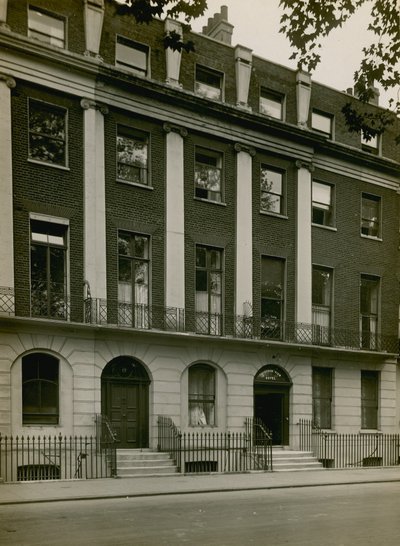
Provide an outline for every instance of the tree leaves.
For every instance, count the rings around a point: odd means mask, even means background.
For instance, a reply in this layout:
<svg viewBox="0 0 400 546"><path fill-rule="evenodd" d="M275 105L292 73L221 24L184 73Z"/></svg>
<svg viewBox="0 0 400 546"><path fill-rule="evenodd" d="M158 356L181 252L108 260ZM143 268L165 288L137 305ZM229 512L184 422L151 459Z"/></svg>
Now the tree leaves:
<svg viewBox="0 0 400 546"><path fill-rule="evenodd" d="M321 58L319 52L323 38L336 28L341 27L366 0L279 0L284 10L281 20L280 32L287 36L294 50L291 59L297 60L298 67L313 73ZM400 85L400 17L397 0L374 0L371 11L371 21L367 27L376 35L376 40L369 46L362 49L364 55L359 68L355 73L354 78L356 95L362 103L368 103L374 95L373 87L377 81L386 90ZM394 122L393 112L381 111L374 114L355 106L349 102L342 109L349 131L362 131L366 139L384 133L386 128ZM400 116L400 91L397 101L391 103L394 113ZM400 134L395 140L400 143Z"/></svg>

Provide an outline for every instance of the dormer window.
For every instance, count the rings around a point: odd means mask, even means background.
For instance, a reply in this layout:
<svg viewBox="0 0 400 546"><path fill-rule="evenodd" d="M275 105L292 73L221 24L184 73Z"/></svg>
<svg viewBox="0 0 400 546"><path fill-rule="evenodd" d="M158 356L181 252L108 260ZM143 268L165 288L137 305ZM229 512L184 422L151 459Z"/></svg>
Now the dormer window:
<svg viewBox="0 0 400 546"><path fill-rule="evenodd" d="M311 125L313 129L330 137L332 137L333 131L333 117L329 114L325 113L315 110L312 111Z"/></svg>
<svg viewBox="0 0 400 546"><path fill-rule="evenodd" d="M147 76L149 75L149 47L143 44L138 43L120 36L117 36L115 61L116 65L134 72L140 75Z"/></svg>
<svg viewBox="0 0 400 546"><path fill-rule="evenodd" d="M65 48L65 19L61 17L29 5L28 14L28 37L33 38L45 43L61 48Z"/></svg>
<svg viewBox="0 0 400 546"><path fill-rule="evenodd" d="M195 92L199 95L206 98L216 100L223 100L223 95L222 91L223 89L223 76L221 73L205 67L197 66L196 71Z"/></svg>
<svg viewBox="0 0 400 546"><path fill-rule="evenodd" d="M262 88L260 92L260 113L277 119L282 120L283 118L283 101L284 97L277 93Z"/></svg>

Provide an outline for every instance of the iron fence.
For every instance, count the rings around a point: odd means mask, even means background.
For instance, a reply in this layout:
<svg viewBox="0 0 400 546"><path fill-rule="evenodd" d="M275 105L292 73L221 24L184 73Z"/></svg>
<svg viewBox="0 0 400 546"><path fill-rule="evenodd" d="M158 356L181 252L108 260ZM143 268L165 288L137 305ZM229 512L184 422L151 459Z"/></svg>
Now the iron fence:
<svg viewBox="0 0 400 546"><path fill-rule="evenodd" d="M270 436L263 431L259 424L249 420L246 424L246 431L234 433L230 432L195 432L181 433L170 417L158 416L158 450L169 453L177 466L178 472L185 473L226 472L224 473L245 472L255 470L272 471L272 442Z"/></svg>
<svg viewBox="0 0 400 546"><path fill-rule="evenodd" d="M214 336L226 336L238 338L282 342L292 344L324 346L353 350L361 350L399 354L399 336L370 333L366 335L357 330L340 329L311 324L282 321L266 317L256 317L248 315L227 315L190 311L180 308L128 303L112 299L104 299L88 297L84 298L77 294L72 294L55 305L40 307L31 305L29 291L18 291L18 300L12 289L0 286L0 314L23 316L31 316L100 325L116 325L120 327L147 330L152 329L173 332L181 332Z"/></svg>
<svg viewBox="0 0 400 546"><path fill-rule="evenodd" d="M400 464L400 434L371 433L341 434L329 431L324 431L312 426L312 422L308 420L300 420L299 424L300 440L300 449L306 451L312 451L315 457L327 468L345 468L379 466L395 466Z"/></svg>
<svg viewBox="0 0 400 546"><path fill-rule="evenodd" d="M100 445L99 438L90 436L81 437L73 436L4 436L0 435L0 477L6 482L46 480L57 480L106 478L115 476L115 448L112 443Z"/></svg>

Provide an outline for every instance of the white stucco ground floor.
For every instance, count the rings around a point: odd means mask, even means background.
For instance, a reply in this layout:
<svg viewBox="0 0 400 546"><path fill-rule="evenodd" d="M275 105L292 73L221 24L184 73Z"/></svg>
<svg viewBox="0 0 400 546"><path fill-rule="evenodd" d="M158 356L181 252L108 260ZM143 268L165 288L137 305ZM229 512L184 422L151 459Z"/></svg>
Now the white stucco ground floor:
<svg viewBox="0 0 400 546"><path fill-rule="evenodd" d="M311 420L322 428L343 433L359 433L367 428L387 433L399 433L400 379L395 356L378 353L292 345L252 340L240 340L162 332L143 331L13 318L6 318L0 324L0 434L5 435L95 435L95 415L106 414L118 432L121 447L157 447L157 419L159 415L169 416L181 431L208 432L243 432L245 418L255 416L261 419L273 433L274 443L298 447L300 420Z"/></svg>

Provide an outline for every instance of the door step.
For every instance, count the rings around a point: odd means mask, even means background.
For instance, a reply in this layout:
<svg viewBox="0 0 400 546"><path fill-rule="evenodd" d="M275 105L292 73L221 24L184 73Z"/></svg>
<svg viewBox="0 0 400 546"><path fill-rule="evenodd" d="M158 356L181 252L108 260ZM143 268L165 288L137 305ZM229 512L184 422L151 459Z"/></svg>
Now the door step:
<svg viewBox="0 0 400 546"><path fill-rule="evenodd" d="M312 452L298 451L282 448L273 448L272 452L273 462L273 471L296 471L319 470L323 470L323 466L313 454Z"/></svg>
<svg viewBox="0 0 400 546"><path fill-rule="evenodd" d="M161 453L147 449L143 450L137 449L117 449L117 477L124 477L146 476L157 475L169 475L177 472L177 468L173 461L168 453Z"/></svg>

